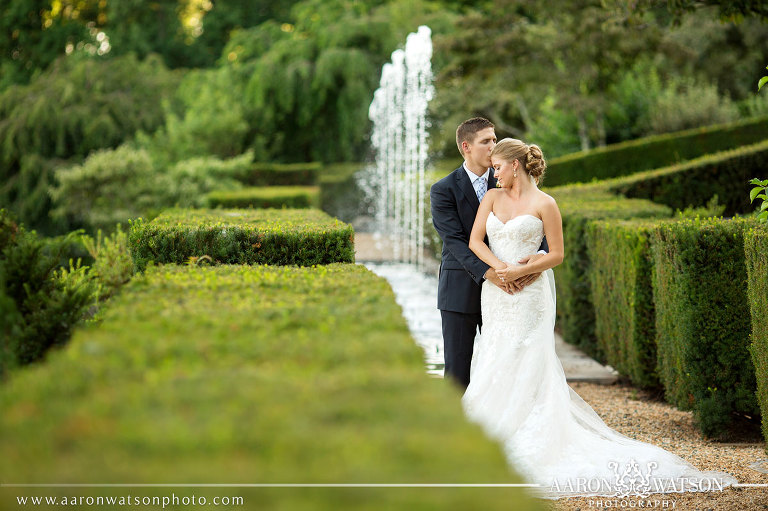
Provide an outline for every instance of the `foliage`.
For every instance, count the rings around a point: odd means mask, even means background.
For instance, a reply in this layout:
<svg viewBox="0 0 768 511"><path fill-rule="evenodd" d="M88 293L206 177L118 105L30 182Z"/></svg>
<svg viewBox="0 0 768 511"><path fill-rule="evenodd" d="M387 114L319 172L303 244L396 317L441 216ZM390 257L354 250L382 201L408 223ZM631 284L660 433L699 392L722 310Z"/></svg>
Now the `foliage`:
<svg viewBox="0 0 768 511"><path fill-rule="evenodd" d="M99 285L98 295L100 300L108 299L112 296L125 284L130 280L134 273L133 262L129 251L127 233L123 231L119 223L115 231L107 236L103 236L101 229L97 233L96 238L86 235L81 238L81 242L94 260L89 269L90 274Z"/></svg>
<svg viewBox="0 0 768 511"><path fill-rule="evenodd" d="M165 120L163 126L150 135L142 132L137 135L137 141L139 145L148 149L154 160L165 166L176 162L198 156L215 156L221 158L231 158L246 151L246 141L249 130L249 125L246 119L248 110L242 99L243 93L237 77L233 76L230 69L198 70L188 72L181 82L172 99L163 103L163 109Z"/></svg>
<svg viewBox="0 0 768 511"><path fill-rule="evenodd" d="M178 80L156 57L140 61L129 55L122 58L106 60L85 60L62 58L38 78L28 85L11 87L0 93L0 157L4 170L3 180L11 178L22 156L28 154L36 154L48 158L84 157L94 149L116 146L139 130L152 131L163 121L161 103L177 86Z"/></svg>
<svg viewBox="0 0 768 511"><path fill-rule="evenodd" d="M763 85L765 85L766 82L768 82L768 76L764 76L759 80L758 85L758 91L760 91ZM768 66L766 66L766 69L768 69Z"/></svg>
<svg viewBox="0 0 768 511"><path fill-rule="evenodd" d="M184 207L205 205L205 194L211 191L224 189L235 190L242 186L237 179L251 166L252 154L248 153L225 161L212 157L200 157L178 162L167 168L158 167L147 150L127 144L112 150L103 150L92 153L83 164L56 171L57 184L50 190L56 207L53 213L56 218L64 218L71 224L87 227L95 232L98 228L111 231L116 224L138 216L154 216L163 208L176 205Z"/></svg>
<svg viewBox="0 0 768 511"><path fill-rule="evenodd" d="M594 268L587 242L587 230L590 222L597 220L642 218L662 218L671 216L671 211L667 207L644 200L630 199L621 199L595 186L591 187L575 185L547 190L558 202L563 220L565 258L562 264L554 269L557 283L558 325L565 339L599 360L605 360L605 355L598 344L595 332L596 319L590 276Z"/></svg>
<svg viewBox="0 0 768 511"><path fill-rule="evenodd" d="M675 133L647 137L595 149L585 152L574 153L548 161L548 170L545 180L546 186L555 186L575 182L588 182L595 179L603 179L632 174L641 171L659 168L712 153L758 142L768 138L768 116L726 124L707 126Z"/></svg>
<svg viewBox="0 0 768 511"><path fill-rule="evenodd" d="M650 121L651 107L657 109L657 129L673 129L674 115L664 106L680 102L688 118L731 119L735 111L734 104L754 95L749 86L757 65L764 64L764 42L768 36L768 25L751 18L738 24L721 22L705 12L689 14L676 26L668 14L658 10L645 10L628 20L626 10L606 8L606 2L523 2L508 0L468 9L458 19L453 30L435 34L435 65L437 71L437 94L430 106L433 117L433 146L441 158L455 153L454 126L471 115L483 115L495 122L498 136L511 136L542 145L547 155L554 156L652 134ZM700 90L682 88L692 80L705 85ZM666 90L663 102L657 105L662 90ZM703 97L711 107L696 103Z"/></svg>
<svg viewBox="0 0 768 511"><path fill-rule="evenodd" d="M756 178L750 179L750 184L757 185L753 187L750 193L750 202L754 202L757 198L763 201L759 210L758 219L768 222L768 180L760 180Z"/></svg>
<svg viewBox="0 0 768 511"><path fill-rule="evenodd" d="M240 179L251 166L253 155L250 151L241 155L225 160L209 156L198 157L180 161L172 165L159 176L165 191L162 207L176 206L185 207L204 207L206 203L206 194L215 190L239 190L242 186Z"/></svg>
<svg viewBox="0 0 768 511"><path fill-rule="evenodd" d="M706 7L717 7L719 17L723 20L739 20L746 16L752 16L762 19L768 19L768 8L762 0L633 0L629 2L625 0L612 0L607 5L616 5L628 8L637 13L660 5L665 7L675 16L679 18L698 9Z"/></svg>
<svg viewBox="0 0 768 511"><path fill-rule="evenodd" d="M664 87L655 101L650 106L648 114L649 131L653 133L664 133L696 128L704 125L732 122L739 118L738 108L729 98L720 96L717 87L702 81L690 79L673 80Z"/></svg>
<svg viewBox="0 0 768 511"><path fill-rule="evenodd" d="M73 327L82 319L94 301L96 289L84 266L70 260L68 268L60 268L60 259L80 233L71 233L63 237L49 240L39 239L34 231L28 232L11 217L6 210L0 210L0 318L0 336L0 377L14 366L27 364L40 360L51 347L63 345L69 340Z"/></svg>
<svg viewBox="0 0 768 511"><path fill-rule="evenodd" d="M111 230L114 225L129 218L145 214L158 205L157 194L165 191L156 186L156 171L148 153L144 150L132 148L125 144L116 149L95 151L82 164L56 171L57 185L50 191L56 206L52 213L55 217L64 218L72 225Z"/></svg>
<svg viewBox="0 0 768 511"><path fill-rule="evenodd" d="M241 177L242 181L253 186L271 186L280 185L284 186L305 185L312 185L317 183L319 175L323 168L322 164L318 162L307 162L305 163L284 164L274 163L254 163L251 167L248 173Z"/></svg>
<svg viewBox="0 0 768 511"><path fill-rule="evenodd" d="M166 211L150 223L140 219L132 223L129 238L129 244L135 267L142 272L151 261L160 264L175 263L180 264L192 257L208 256L218 263L230 264L311 265L354 261L353 232L352 227L318 210L267 209L263 210L188 210L179 209Z"/></svg>
<svg viewBox="0 0 768 511"><path fill-rule="evenodd" d="M656 388L660 385L656 372L655 311L652 289L653 259L650 246L650 234L654 224L648 222L608 221L592 221L586 227L588 257L592 264L589 276L595 313L595 335L599 352L604 354L606 362L623 375L627 375L635 386Z"/></svg>
<svg viewBox="0 0 768 511"><path fill-rule="evenodd" d="M208 194L207 199L208 207L215 208L305 208L319 207L319 200L320 188L316 186L274 186L270 187L261 187L247 188L235 191L215 191Z"/></svg>
<svg viewBox="0 0 768 511"><path fill-rule="evenodd" d="M754 144L701 157L687 162L604 182L613 192L622 194L628 197L650 199L681 211L690 206L700 206L708 203L714 196L718 196L718 202L725 207L724 215L750 212L750 207L742 187L736 184L746 182L751 176L765 169L768 164L768 140Z"/></svg>
<svg viewBox="0 0 768 511"><path fill-rule="evenodd" d="M734 412L752 416L760 412L755 397L755 370L749 355L748 344L750 329L744 249L744 231L750 224L743 220L688 220L660 225L653 233L654 275L654 299L656 306L656 322L659 374L668 399L682 409L692 409L704 435L716 437L723 435L734 422Z"/></svg>
<svg viewBox="0 0 768 511"><path fill-rule="evenodd" d="M16 375L0 392L0 474L10 474L23 483L49 479L65 470L71 482L154 481L170 472L183 484L225 476L232 482L301 480L316 483L365 483L396 480L417 483L515 483L521 480L510 472L500 449L464 418L455 389L424 376L422 353L413 341L388 283L359 265L335 264L310 268L233 266L198 268L168 266L155 268L135 278L114 301L99 326L78 331L71 345L38 370ZM295 492L255 489L241 493L247 502L278 502L283 509L315 509L364 508L368 510L437 509L533 510L541 507L520 488L428 490L328 488Z"/></svg>
<svg viewBox="0 0 768 511"><path fill-rule="evenodd" d="M0 91L13 84L24 84L37 72L47 68L51 63L64 54L67 44L74 44L90 38L85 24L92 16L88 9L83 12L78 11L75 18L73 9L53 15L50 0L4 0L3 14L0 18L0 74Z"/></svg>
<svg viewBox="0 0 768 511"><path fill-rule="evenodd" d="M752 330L750 350L757 378L757 397L762 413L762 429L764 437L768 440L768 320L768 256L768 230L764 227L756 227L748 230L744 235L748 288L748 292Z"/></svg>
<svg viewBox="0 0 768 511"><path fill-rule="evenodd" d="M79 162L93 150L116 146L139 130L152 131L163 121L161 103L177 85L177 79L155 58L141 62L130 56L121 58L104 61L62 58L27 86L11 86L0 94L0 201L31 227L47 232L60 232L68 227L49 219L48 214L52 205L46 193L57 168Z"/></svg>
<svg viewBox="0 0 768 511"><path fill-rule="evenodd" d="M381 67L409 32L415 31L420 23L436 21L437 25L451 14L441 10L439 5L423 1L393 1L306 0L295 5L288 23L267 22L253 28L237 32L224 50L221 64L232 68L234 75L242 77L250 131L249 146L254 149L256 159L262 161L321 161L325 162L360 161L368 155L368 108L378 81Z"/></svg>

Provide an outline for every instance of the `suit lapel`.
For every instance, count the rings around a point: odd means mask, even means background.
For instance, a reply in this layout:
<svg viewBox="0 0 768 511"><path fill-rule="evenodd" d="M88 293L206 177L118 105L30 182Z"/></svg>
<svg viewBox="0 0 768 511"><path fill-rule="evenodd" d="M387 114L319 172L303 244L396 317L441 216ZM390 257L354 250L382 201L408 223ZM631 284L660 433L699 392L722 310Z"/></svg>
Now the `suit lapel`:
<svg viewBox="0 0 768 511"><path fill-rule="evenodd" d="M457 184L475 211L479 208L479 202L475 190L462 165L456 172L456 178Z"/></svg>

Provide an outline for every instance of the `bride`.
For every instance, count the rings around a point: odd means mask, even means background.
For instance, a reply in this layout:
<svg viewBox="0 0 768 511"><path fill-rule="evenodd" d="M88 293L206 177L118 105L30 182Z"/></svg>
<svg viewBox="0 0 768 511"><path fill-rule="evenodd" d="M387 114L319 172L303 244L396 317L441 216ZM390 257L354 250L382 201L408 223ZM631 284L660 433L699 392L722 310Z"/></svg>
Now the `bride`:
<svg viewBox="0 0 768 511"><path fill-rule="evenodd" d="M471 233L469 247L481 259L494 268L502 281L511 282L525 275L543 272L537 280L517 293L509 294L487 281L483 284L481 303L483 329L473 353L470 383L462 399L466 415L501 443L511 465L549 498L576 496L644 497L652 493L717 490L737 482L732 476L722 473L700 471L679 457L658 447L631 439L609 428L590 407L568 386L554 346L555 300L553 275L550 269L563 261L564 253L561 215L554 199L537 188L546 167L540 147L508 138L499 142L491 152L491 162L500 188L488 191L481 203ZM545 234L550 252L525 266L512 263L536 253ZM487 235L490 247L483 242Z"/></svg>

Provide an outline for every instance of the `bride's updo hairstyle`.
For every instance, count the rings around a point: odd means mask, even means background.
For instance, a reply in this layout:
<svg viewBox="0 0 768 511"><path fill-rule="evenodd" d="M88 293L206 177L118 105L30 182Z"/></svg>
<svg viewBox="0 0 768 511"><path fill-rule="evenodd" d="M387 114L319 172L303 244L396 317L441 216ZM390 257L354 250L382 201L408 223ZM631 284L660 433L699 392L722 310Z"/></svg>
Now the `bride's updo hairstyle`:
<svg viewBox="0 0 768 511"><path fill-rule="evenodd" d="M529 145L519 140L510 138L504 138L496 144L491 153L491 157L496 157L511 162L517 159L521 164L526 173L535 179L537 185L540 184L546 169L546 163L541 150L538 145L533 144Z"/></svg>

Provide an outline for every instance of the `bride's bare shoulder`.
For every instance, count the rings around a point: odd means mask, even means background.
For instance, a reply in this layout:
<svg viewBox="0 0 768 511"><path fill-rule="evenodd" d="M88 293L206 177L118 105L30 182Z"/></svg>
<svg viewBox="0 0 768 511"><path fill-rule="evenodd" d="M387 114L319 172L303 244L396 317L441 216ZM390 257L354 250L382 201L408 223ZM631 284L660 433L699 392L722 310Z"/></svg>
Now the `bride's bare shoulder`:
<svg viewBox="0 0 768 511"><path fill-rule="evenodd" d="M551 196L544 192L539 190L537 201L540 206L556 206L557 204L555 199Z"/></svg>

